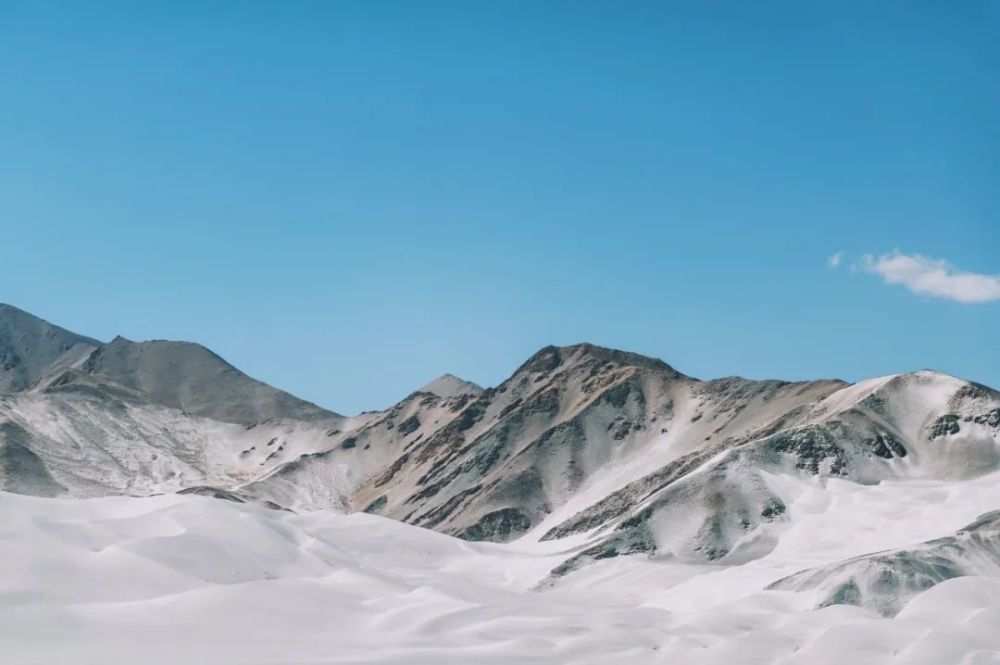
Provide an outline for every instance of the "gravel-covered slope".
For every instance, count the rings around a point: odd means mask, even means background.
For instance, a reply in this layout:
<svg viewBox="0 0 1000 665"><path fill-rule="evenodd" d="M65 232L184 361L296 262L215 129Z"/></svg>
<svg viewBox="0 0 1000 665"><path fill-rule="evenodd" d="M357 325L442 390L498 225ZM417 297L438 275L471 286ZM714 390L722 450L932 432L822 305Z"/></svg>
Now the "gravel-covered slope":
<svg viewBox="0 0 1000 665"><path fill-rule="evenodd" d="M498 387L449 397L419 392L370 421L328 452L294 462L269 477L243 488L252 494L306 508L322 507L330 487L342 487L339 496L353 493L353 507L477 540L508 540L583 511L642 480L658 468L723 451L778 423L795 420L797 413L845 385L835 381L800 383L730 379L702 382L680 374L660 360L583 344L539 351ZM614 511L590 523L591 528L622 515ZM634 507L635 496L629 491L616 496L626 499L624 510Z"/></svg>
<svg viewBox="0 0 1000 665"><path fill-rule="evenodd" d="M194 343L156 340L136 343L118 336L111 343L98 347L81 366L82 371L140 391L150 401L159 405L181 410L187 413L220 421L249 425L273 419L324 420L335 414L249 377L206 348Z"/></svg>
<svg viewBox="0 0 1000 665"><path fill-rule="evenodd" d="M78 363L100 345L98 341L76 334L47 322L10 305L0 303L0 394L27 389L41 379L62 368L70 367Z"/></svg>

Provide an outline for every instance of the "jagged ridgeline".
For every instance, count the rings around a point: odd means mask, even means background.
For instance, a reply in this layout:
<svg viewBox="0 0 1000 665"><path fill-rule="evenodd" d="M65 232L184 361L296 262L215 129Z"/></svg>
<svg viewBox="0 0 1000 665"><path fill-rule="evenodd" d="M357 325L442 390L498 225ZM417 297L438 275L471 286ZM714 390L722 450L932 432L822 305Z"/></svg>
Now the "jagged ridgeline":
<svg viewBox="0 0 1000 665"><path fill-rule="evenodd" d="M593 560L634 553L694 561L741 561L770 550L789 516L775 477L838 478L859 483L915 478L965 478L1000 468L1000 395L987 387L930 371L884 377L852 384L834 380L791 382L729 378L705 381L685 376L660 360L585 344L540 349L499 386L486 389L448 374L426 385L387 410L346 418L252 379L198 344L162 341L134 342L119 337L107 344L66 331L4 304L0 309L0 486L10 491L49 496L141 495L185 491L291 510L366 511L472 540L563 539L577 552L554 572L563 575Z"/></svg>

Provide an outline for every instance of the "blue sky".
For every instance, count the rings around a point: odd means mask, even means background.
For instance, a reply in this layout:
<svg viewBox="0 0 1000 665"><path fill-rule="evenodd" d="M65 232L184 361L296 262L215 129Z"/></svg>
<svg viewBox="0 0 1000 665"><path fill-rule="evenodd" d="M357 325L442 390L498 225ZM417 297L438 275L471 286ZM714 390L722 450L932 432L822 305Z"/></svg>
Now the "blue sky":
<svg viewBox="0 0 1000 665"><path fill-rule="evenodd" d="M341 412L384 407L443 371L494 385L541 345L586 341L656 355L691 375L847 379L930 367L1000 387L1000 205L1000 3L511 2L55 3L0 2L0 299L89 336L199 340L254 376Z"/></svg>

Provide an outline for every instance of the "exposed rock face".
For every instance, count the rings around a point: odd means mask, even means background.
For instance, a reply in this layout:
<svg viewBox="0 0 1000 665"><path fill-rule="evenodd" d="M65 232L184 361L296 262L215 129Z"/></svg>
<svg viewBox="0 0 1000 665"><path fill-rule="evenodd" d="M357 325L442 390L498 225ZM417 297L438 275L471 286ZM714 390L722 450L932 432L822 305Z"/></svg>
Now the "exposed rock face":
<svg viewBox="0 0 1000 665"><path fill-rule="evenodd" d="M936 419L930 429L930 438L931 440L946 436L954 435L960 432L959 416L955 414L946 414Z"/></svg>

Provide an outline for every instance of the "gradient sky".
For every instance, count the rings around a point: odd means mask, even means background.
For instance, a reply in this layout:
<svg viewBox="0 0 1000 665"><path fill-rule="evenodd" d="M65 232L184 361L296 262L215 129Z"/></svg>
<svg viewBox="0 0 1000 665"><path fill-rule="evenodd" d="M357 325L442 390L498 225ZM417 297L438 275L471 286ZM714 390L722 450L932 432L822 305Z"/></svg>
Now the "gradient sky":
<svg viewBox="0 0 1000 665"><path fill-rule="evenodd" d="M691 375L850 379L929 367L1000 387L1000 299L990 297L1000 259L1000 2L861 2L185 2L57 3L0 0L0 299L95 338L198 340L254 376L343 413L386 406L444 371L494 385L542 345L588 341L657 356ZM983 275L985 302L963 302L878 271L896 250Z"/></svg>

